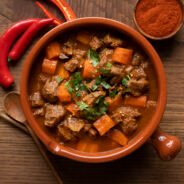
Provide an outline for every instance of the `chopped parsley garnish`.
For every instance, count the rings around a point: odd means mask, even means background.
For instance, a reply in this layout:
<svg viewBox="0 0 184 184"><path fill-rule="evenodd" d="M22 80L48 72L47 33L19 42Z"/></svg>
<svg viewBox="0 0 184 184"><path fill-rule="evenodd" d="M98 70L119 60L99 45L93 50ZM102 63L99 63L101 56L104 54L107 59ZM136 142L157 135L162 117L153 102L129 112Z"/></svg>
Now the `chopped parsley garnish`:
<svg viewBox="0 0 184 184"><path fill-rule="evenodd" d="M73 92L73 89L70 84L71 81L70 80L66 82L65 85L65 86L70 94Z"/></svg>
<svg viewBox="0 0 184 184"><path fill-rule="evenodd" d="M96 82L95 83L92 87L92 90L95 91L100 85L106 89L108 89L112 86L111 85L107 83L105 79L100 76L96 78Z"/></svg>
<svg viewBox="0 0 184 184"><path fill-rule="evenodd" d="M103 74L109 74L111 70L112 64L110 63L108 63L103 67L98 70Z"/></svg>
<svg viewBox="0 0 184 184"><path fill-rule="evenodd" d="M107 63L106 67L109 69L111 69L112 65L112 63Z"/></svg>
<svg viewBox="0 0 184 184"><path fill-rule="evenodd" d="M130 75L125 76L122 80L122 85L127 88L128 86L128 82L130 79Z"/></svg>
<svg viewBox="0 0 184 184"><path fill-rule="evenodd" d="M118 92L117 89L115 89L109 93L109 95L111 98L115 97Z"/></svg>
<svg viewBox="0 0 184 184"><path fill-rule="evenodd" d="M84 102L80 101L76 103L80 110L82 111L87 108L88 108L88 104L87 104Z"/></svg>
<svg viewBox="0 0 184 184"><path fill-rule="evenodd" d="M59 76L58 77L57 75L56 80L59 85L63 80L63 78Z"/></svg>
<svg viewBox="0 0 184 184"><path fill-rule="evenodd" d="M71 93L78 97L82 96L81 95L81 91L82 91L86 90L86 86L82 83L82 78L80 72L77 72L72 75L70 80L65 83L65 85L69 93Z"/></svg>
<svg viewBox="0 0 184 184"><path fill-rule="evenodd" d="M89 59L90 59L92 64L93 64L94 68L95 67L99 64L100 58L98 54L95 50L91 49L89 49L87 53L88 60Z"/></svg>
<svg viewBox="0 0 184 184"><path fill-rule="evenodd" d="M101 83L101 87L102 85L105 89L109 89L111 87L104 79Z"/></svg>
<svg viewBox="0 0 184 184"><path fill-rule="evenodd" d="M79 108L82 112L83 117L89 120L95 120L99 117L105 114L106 114L108 107L109 104L106 102L105 101L105 96L100 96L96 101L94 105L92 106L94 107L89 107L87 103L80 101L81 102L77 102L77 104Z"/></svg>
<svg viewBox="0 0 184 184"><path fill-rule="evenodd" d="M95 84L92 86L92 90L94 91L100 86L96 84Z"/></svg>

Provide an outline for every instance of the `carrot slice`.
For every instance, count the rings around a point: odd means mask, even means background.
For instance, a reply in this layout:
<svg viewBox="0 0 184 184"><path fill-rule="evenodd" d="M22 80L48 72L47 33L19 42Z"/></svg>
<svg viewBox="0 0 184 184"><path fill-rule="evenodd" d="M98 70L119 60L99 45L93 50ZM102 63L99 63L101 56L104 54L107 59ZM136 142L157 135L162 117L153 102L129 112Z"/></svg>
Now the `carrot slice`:
<svg viewBox="0 0 184 184"><path fill-rule="evenodd" d="M61 79L68 79L70 76L68 71L64 68L63 63L58 63L57 70L56 69L56 74L57 74L63 78Z"/></svg>
<svg viewBox="0 0 184 184"><path fill-rule="evenodd" d="M72 113L72 115L77 116L79 115L80 108L79 110L78 106L74 103L72 103L68 105L67 104L66 108L68 111Z"/></svg>
<svg viewBox="0 0 184 184"><path fill-rule="evenodd" d="M46 49L46 57L49 59L58 58L61 52L61 46L59 42L53 42L49 44Z"/></svg>
<svg viewBox="0 0 184 184"><path fill-rule="evenodd" d="M91 60L86 59L84 62L84 66L83 73L82 74L83 78L92 79L100 75L100 74L97 70L92 64L90 61Z"/></svg>
<svg viewBox="0 0 184 184"><path fill-rule="evenodd" d="M45 58L43 61L42 66L42 72L45 73L53 75L55 72L57 67L58 61L56 60L50 60Z"/></svg>
<svg viewBox="0 0 184 184"><path fill-rule="evenodd" d="M88 45L91 39L91 34L89 32L83 31L81 32L79 32L76 37L76 40L82 43L83 44Z"/></svg>
<svg viewBox="0 0 184 184"><path fill-rule="evenodd" d="M112 60L115 62L117 62L123 64L127 64L131 61L133 52L133 50L129 49L128 49L117 47L114 51L112 56Z"/></svg>
<svg viewBox="0 0 184 184"><path fill-rule="evenodd" d="M101 136L103 135L114 126L117 124L107 115L104 115L96 121L93 125L98 131Z"/></svg>
<svg viewBox="0 0 184 184"><path fill-rule="evenodd" d="M124 105L127 105L139 107L146 107L147 100L147 96L143 96L137 97L127 96L129 97L125 97L124 101Z"/></svg>
<svg viewBox="0 0 184 184"><path fill-rule="evenodd" d="M113 129L115 130L111 130L108 134L108 137L119 144L123 146L126 146L128 143L128 139L124 133L117 129Z"/></svg>
<svg viewBox="0 0 184 184"><path fill-rule="evenodd" d="M57 94L57 95L60 101L63 102L71 102L71 96L66 87L65 88L65 83L63 83L58 87Z"/></svg>
<svg viewBox="0 0 184 184"><path fill-rule="evenodd" d="M122 105L123 101L123 99L121 95L117 95L113 98L107 97L106 99L106 103L107 101L109 105L108 108L108 109L110 112L115 109L121 105Z"/></svg>

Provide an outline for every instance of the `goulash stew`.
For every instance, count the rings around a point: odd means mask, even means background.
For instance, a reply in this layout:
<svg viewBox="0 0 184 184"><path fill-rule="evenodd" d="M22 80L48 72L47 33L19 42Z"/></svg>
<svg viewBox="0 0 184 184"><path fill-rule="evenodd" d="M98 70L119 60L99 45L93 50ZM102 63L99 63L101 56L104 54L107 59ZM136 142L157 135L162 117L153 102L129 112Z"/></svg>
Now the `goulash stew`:
<svg viewBox="0 0 184 184"><path fill-rule="evenodd" d="M30 77L29 98L32 111L38 123L50 134L63 144L71 147L80 151L91 152L97 152L110 150L122 146L126 146L130 140L140 127L148 123L156 107L157 89L156 77L151 63L138 47L124 36L116 34L110 31L105 33L100 31L79 31L77 32L68 34L65 39L59 39L50 42L32 69L32 76Z"/></svg>

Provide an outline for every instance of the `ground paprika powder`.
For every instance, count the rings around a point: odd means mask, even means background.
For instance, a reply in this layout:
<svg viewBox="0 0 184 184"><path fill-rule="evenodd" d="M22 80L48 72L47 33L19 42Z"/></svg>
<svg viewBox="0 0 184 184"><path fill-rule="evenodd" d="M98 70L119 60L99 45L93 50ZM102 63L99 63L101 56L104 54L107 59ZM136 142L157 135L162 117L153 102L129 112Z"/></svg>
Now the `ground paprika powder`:
<svg viewBox="0 0 184 184"><path fill-rule="evenodd" d="M183 20L183 14L182 7L178 0L141 0L138 4L135 11L135 17L138 24L142 30L146 33L151 36L158 37L162 37L170 35L173 31L175 31Z"/></svg>

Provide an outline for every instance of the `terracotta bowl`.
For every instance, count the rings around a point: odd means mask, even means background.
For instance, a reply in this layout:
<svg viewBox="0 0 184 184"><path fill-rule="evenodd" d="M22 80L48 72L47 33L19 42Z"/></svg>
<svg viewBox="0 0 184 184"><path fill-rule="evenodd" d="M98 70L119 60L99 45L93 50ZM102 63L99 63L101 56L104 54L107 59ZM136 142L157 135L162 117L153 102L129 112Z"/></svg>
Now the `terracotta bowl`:
<svg viewBox="0 0 184 184"><path fill-rule="evenodd" d="M148 41L139 33L133 29L126 25L116 21L104 18L99 18L95 17L93 18L82 18L70 21L59 26L55 28L50 31L40 39L32 49L27 57L27 58L22 70L21 81L21 99L23 110L27 119L29 124L33 130L40 139L51 152L57 155L79 161L86 162L97 163L111 161L128 155L135 151L147 141L149 140L154 146L162 159L168 160L176 156L176 154L180 151L181 147L181 142L177 137L171 136L163 132L157 128L160 122L164 112L166 105L166 79L164 69L160 59L158 55L154 49ZM68 147L63 145L58 142L50 135L43 130L32 114L28 99L29 78L32 72L34 72L32 69L32 64L36 62L36 58L49 42L58 36L65 35L64 33L70 31L74 31L84 27L99 27L103 29L112 29L121 33L125 35L131 39L146 53L153 65L156 72L156 79L154 79L158 81L158 97L156 111L145 126L141 127L134 137L130 140L127 146L114 149L109 151L93 153L81 152Z"/></svg>

